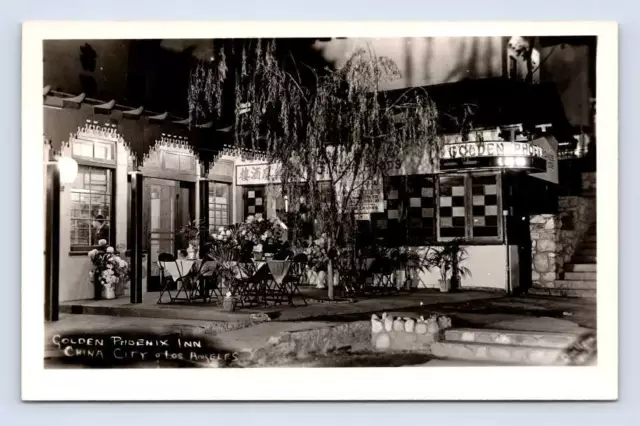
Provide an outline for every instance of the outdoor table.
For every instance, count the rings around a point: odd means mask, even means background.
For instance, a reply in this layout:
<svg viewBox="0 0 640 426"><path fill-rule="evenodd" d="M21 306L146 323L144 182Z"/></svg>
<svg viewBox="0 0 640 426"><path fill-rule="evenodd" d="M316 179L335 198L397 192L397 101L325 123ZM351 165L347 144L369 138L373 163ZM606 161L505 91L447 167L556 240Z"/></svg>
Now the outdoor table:
<svg viewBox="0 0 640 426"><path fill-rule="evenodd" d="M287 260L268 260L267 262L269 274L265 276L265 284L264 291L274 298L274 302L279 303L281 297L286 298L292 303L287 287L284 285L284 281L289 271L293 261ZM266 301L266 294L265 295L265 303Z"/></svg>
<svg viewBox="0 0 640 426"><path fill-rule="evenodd" d="M178 259L171 262L158 262L168 275L175 281L185 277L189 274L196 260Z"/></svg>
<svg viewBox="0 0 640 426"><path fill-rule="evenodd" d="M198 286L191 285L193 276L192 271L195 261L196 260L182 259L173 259L175 260L159 261L157 262L164 272L164 276L169 278L177 284L177 294L170 299L172 303L179 300L183 300L189 302L193 300L196 293L199 289ZM182 299L178 296L184 291L186 298Z"/></svg>

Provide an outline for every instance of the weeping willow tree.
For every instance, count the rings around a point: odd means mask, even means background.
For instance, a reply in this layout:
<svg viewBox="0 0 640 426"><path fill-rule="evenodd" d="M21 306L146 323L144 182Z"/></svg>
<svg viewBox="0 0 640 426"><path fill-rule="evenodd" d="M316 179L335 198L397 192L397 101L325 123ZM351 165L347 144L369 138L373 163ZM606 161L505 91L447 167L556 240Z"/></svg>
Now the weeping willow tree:
<svg viewBox="0 0 640 426"><path fill-rule="evenodd" d="M396 64L390 58L377 56L370 50L356 50L340 68L315 69L297 61L291 54L277 54L275 41L253 40L229 55L221 48L217 49L211 62L201 63L193 70L189 98L192 120L219 115L225 107L225 99L234 99L235 121L235 143L240 147L264 152L269 163L278 169L283 188L302 188L307 200L309 215L317 230L325 234L329 250L349 243L355 231L356 216L361 212L367 192L375 182L379 183L390 173L406 170L411 162L434 161L442 147L436 133L437 110L424 90L412 89L391 96L381 89L385 84L402 77ZM333 266L329 260L328 275L328 298L333 298ZM224 95L230 85L235 94L231 97Z"/></svg>

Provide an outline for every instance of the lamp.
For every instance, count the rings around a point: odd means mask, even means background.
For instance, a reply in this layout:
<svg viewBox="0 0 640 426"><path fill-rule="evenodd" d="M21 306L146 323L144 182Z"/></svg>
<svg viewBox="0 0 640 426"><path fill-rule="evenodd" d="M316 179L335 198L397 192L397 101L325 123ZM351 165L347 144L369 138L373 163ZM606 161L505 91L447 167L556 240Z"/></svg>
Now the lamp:
<svg viewBox="0 0 640 426"><path fill-rule="evenodd" d="M69 184L75 181L78 171L78 164L73 158L69 157L58 157L57 162L60 178L60 184Z"/></svg>

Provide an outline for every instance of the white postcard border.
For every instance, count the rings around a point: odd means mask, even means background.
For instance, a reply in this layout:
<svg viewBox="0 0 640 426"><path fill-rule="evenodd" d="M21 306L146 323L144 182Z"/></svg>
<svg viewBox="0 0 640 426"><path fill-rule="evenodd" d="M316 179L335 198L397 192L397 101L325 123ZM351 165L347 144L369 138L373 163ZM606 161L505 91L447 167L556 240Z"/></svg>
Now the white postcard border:
<svg viewBox="0 0 640 426"><path fill-rule="evenodd" d="M58 22L28 22L23 26L22 89L22 394L23 400L130 400L326 400L613 400L618 396L618 38L617 24L609 22L333 22L229 22ZM598 267L598 365L593 367L529 367L345 368L182 369L60 370L44 369L44 263L34 262L44 250L42 141L43 129L42 104L42 41L46 39L175 38L344 36L350 37L469 36L514 35L599 35L597 66L597 139L600 145L597 151Z"/></svg>

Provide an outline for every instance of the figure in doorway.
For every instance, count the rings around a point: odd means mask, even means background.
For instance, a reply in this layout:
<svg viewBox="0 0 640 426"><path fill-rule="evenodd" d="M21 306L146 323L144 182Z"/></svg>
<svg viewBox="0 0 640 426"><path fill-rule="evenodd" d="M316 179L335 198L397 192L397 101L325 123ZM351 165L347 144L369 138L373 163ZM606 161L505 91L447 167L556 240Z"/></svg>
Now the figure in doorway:
<svg viewBox="0 0 640 426"><path fill-rule="evenodd" d="M94 219L92 225L94 230L92 236L92 245L98 246L100 240L105 239L109 244L109 226L103 215L98 214Z"/></svg>

